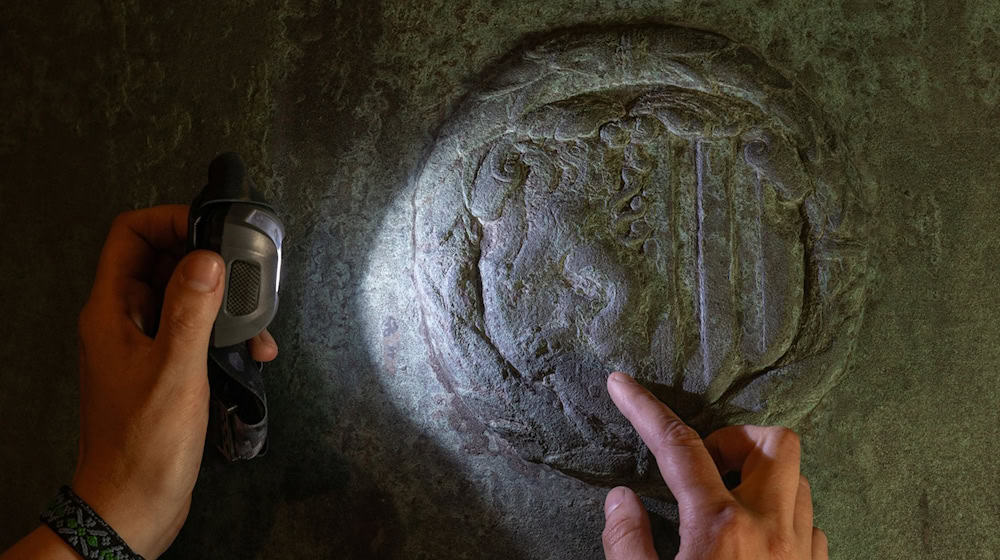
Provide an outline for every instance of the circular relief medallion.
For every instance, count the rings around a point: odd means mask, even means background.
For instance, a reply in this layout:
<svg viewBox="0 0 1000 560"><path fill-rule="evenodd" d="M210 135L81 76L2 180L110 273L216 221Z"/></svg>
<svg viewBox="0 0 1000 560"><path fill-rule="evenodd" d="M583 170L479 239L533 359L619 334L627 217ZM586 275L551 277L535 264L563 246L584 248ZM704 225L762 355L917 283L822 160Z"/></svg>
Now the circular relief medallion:
<svg viewBox="0 0 1000 560"><path fill-rule="evenodd" d="M684 28L642 27L566 33L513 54L446 122L422 170L415 193L414 278L427 339L439 378L479 420L521 456L597 484L640 483L657 478L650 455L606 394L605 381L610 370L628 371L701 431L736 422L791 424L814 407L843 370L862 311L866 272L865 217L861 184L834 132L805 93L751 51L718 35Z"/></svg>

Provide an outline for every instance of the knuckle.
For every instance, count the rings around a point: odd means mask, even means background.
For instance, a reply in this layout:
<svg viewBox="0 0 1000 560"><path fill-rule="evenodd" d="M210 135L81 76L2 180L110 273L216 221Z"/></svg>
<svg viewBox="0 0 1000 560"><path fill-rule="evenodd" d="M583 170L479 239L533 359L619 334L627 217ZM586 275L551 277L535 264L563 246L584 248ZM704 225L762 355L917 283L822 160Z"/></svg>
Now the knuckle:
<svg viewBox="0 0 1000 560"><path fill-rule="evenodd" d="M662 414L656 420L654 424L657 428L655 437L652 443L652 447L659 449L667 449L675 447L696 447L704 445L700 435L691 427L676 418L666 414Z"/></svg>
<svg viewBox="0 0 1000 560"><path fill-rule="evenodd" d="M642 527L638 519L625 516L615 519L609 520L602 533L602 541L606 550L615 550L629 547L630 543L639 540L642 536Z"/></svg>
<svg viewBox="0 0 1000 560"><path fill-rule="evenodd" d="M138 211L134 210L119 213L113 220L111 226L111 231L117 231L128 227L134 220Z"/></svg>
<svg viewBox="0 0 1000 560"><path fill-rule="evenodd" d="M752 529L753 522L751 515L745 509L735 502L727 502L717 506L714 516L714 524L721 532L740 535L746 533Z"/></svg>
<svg viewBox="0 0 1000 560"><path fill-rule="evenodd" d="M801 443L800 436L791 429L784 427L777 426L769 428L769 436L783 449L798 452L801 448Z"/></svg>
<svg viewBox="0 0 1000 560"><path fill-rule="evenodd" d="M750 513L734 501L717 505L711 517L710 525L713 536L713 540L726 550L745 550L753 540L755 530L754 521Z"/></svg>
<svg viewBox="0 0 1000 560"><path fill-rule="evenodd" d="M767 541L767 547L770 554L769 558L780 559L790 559L795 557L795 543L793 539L783 535L773 535Z"/></svg>
<svg viewBox="0 0 1000 560"><path fill-rule="evenodd" d="M199 328L198 313L194 310L184 307L180 307L174 309L167 313L163 319L166 329L172 338L186 340L195 338L199 332Z"/></svg>

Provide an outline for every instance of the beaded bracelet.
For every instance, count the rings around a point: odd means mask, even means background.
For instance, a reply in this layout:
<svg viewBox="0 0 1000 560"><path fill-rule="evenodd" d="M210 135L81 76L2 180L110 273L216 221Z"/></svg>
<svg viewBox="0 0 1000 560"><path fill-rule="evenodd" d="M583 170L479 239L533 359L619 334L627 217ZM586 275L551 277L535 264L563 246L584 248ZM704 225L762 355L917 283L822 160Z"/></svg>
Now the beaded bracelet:
<svg viewBox="0 0 1000 560"><path fill-rule="evenodd" d="M102 560L143 560L143 557L133 552L120 536L88 505L67 486L62 486L57 497L49 507L40 517L41 521L47 525L75 551L85 559Z"/></svg>

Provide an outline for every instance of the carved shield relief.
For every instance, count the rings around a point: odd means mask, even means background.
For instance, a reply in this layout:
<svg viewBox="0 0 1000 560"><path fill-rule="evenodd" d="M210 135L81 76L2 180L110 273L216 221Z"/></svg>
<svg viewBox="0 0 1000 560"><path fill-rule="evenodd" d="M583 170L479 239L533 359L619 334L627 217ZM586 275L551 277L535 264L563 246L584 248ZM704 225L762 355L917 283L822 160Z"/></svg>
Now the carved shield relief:
<svg viewBox="0 0 1000 560"><path fill-rule="evenodd" d="M420 176L415 194L414 275L427 338L441 379L484 424L524 458L600 484L655 479L647 451L605 393L605 379L612 370L628 371L701 431L732 422L791 424L813 408L844 368L862 310L866 264L863 192L838 138L806 94L752 52L717 35L683 28L643 27L567 33L513 54L481 88L469 96L444 126Z"/></svg>

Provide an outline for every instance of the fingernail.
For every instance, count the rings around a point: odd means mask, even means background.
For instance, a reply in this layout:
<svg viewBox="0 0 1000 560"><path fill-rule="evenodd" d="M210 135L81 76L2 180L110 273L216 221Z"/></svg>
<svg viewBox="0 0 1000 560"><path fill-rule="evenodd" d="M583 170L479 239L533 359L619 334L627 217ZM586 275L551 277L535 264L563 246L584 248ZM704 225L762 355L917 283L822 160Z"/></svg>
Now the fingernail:
<svg viewBox="0 0 1000 560"><path fill-rule="evenodd" d="M218 260L207 254L197 253L190 256L184 264L181 273L182 284L188 289L203 293L209 293L214 291L218 285L222 271L222 267Z"/></svg>
<svg viewBox="0 0 1000 560"><path fill-rule="evenodd" d="M631 377L621 372L614 372L610 374L609 379L611 381L622 383L634 383L634 379Z"/></svg>
<svg viewBox="0 0 1000 560"><path fill-rule="evenodd" d="M605 515L606 519L622 504L624 497L623 489L619 487L611 490L607 496L605 502Z"/></svg>

